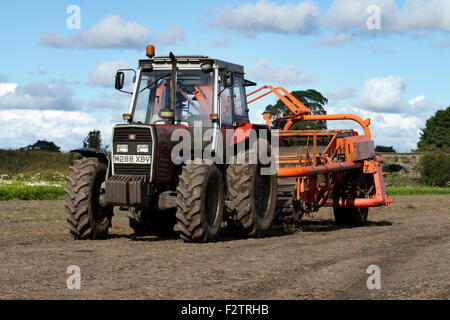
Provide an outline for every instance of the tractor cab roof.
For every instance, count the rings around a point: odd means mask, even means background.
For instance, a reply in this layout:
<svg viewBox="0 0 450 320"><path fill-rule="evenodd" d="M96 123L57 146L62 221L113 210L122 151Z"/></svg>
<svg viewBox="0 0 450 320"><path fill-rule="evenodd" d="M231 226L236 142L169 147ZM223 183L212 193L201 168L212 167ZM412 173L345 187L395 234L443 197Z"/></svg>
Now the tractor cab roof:
<svg viewBox="0 0 450 320"><path fill-rule="evenodd" d="M185 56L176 56L177 61L177 65L179 69L198 69L202 64L207 63L211 63L216 65L220 69L224 69L238 73L244 73L244 66L216 59L211 58L206 56L196 55L187 55ZM150 59L145 59L139 60L139 67L143 69L170 70L172 66L170 56L156 56Z"/></svg>

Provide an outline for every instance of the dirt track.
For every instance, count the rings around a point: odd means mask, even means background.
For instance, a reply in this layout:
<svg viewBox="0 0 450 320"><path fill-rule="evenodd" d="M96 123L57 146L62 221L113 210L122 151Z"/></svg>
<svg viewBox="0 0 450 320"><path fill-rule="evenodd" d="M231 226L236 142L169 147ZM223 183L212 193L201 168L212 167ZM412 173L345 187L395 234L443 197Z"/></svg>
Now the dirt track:
<svg viewBox="0 0 450 320"><path fill-rule="evenodd" d="M273 231L270 237L259 239L228 239L210 244L188 244L178 240L147 237L133 238L124 213L118 211L113 220L112 239L103 241L72 241L64 227L63 201L34 201L0 202L0 299L22 298L29 299L280 299L413 299L450 299L450 195L437 196L397 196L394 204L386 208L371 209L369 213L370 225L360 228L336 228L329 209L323 209L311 218L305 218L295 232ZM66 289L66 267L77 264L81 269L81 290ZM381 290L368 290L366 284L368 276L365 269L373 263L381 268Z"/></svg>

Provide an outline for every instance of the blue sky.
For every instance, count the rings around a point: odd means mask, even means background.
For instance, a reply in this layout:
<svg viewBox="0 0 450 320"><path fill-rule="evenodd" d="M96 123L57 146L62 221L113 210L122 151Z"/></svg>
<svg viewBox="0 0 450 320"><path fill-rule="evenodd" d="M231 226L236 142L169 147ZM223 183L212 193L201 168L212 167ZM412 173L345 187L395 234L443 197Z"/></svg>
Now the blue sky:
<svg viewBox="0 0 450 320"><path fill-rule="evenodd" d="M129 96L114 91L113 84L115 70L122 66L136 67L138 59L145 57L145 45L154 43L158 55L165 55L172 51L176 54L202 54L244 65L248 78L262 84L282 85L290 90L315 88L329 98L328 113L352 113L372 119L371 129L376 144L392 145L401 153L415 148L420 130L429 116L450 104L448 85L450 42L450 2L446 0L420 0L398 1L389 0L279 1L263 0L246 2L242 1L77 1L2 1L0 15L0 35L3 43L0 64L0 118L3 124L0 128L0 148L19 148L41 139L52 140L64 150L78 147L89 130L100 129L106 143L110 145L111 129L114 123L121 123L121 114L127 111ZM81 13L81 29L68 30L66 22L70 15L66 11L71 4L78 6ZM251 106L251 119L255 122L261 120L260 114L266 104L274 102L275 98L267 98ZM369 29L366 21L375 22L371 5L379 9L379 28ZM331 128L358 128L350 123L328 122Z"/></svg>

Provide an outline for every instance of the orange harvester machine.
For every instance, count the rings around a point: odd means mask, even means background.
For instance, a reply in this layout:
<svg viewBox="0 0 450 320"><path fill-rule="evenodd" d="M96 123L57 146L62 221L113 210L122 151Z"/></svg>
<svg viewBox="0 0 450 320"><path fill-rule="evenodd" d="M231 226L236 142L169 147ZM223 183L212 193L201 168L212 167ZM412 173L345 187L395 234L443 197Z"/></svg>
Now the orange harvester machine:
<svg viewBox="0 0 450 320"><path fill-rule="evenodd" d="M271 120L279 121L283 128L278 130L272 129L272 136L280 139L280 145L278 159L278 207L290 207L302 213L317 211L320 206L349 207L364 207L385 206L394 200L388 198L386 194L381 165L382 161L381 155L376 155L374 149L374 143L370 136L369 119L364 120L355 115L349 114L319 115L311 115L311 111L302 103L282 87L264 86L247 94L249 104L271 93L275 94L289 109L280 117L273 117L265 112L264 117L270 128ZM332 120L347 120L355 121L362 127L364 135L360 136L355 130L289 130L293 124L299 121ZM294 138L303 140L302 146L283 146L283 141ZM318 145L318 139L322 144Z"/></svg>

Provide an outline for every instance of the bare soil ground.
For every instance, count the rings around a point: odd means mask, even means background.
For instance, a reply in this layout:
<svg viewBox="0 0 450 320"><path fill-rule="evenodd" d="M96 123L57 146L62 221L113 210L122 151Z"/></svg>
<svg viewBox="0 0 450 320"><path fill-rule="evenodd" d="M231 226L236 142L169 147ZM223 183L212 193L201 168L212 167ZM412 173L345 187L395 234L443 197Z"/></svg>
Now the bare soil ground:
<svg viewBox="0 0 450 320"><path fill-rule="evenodd" d="M256 239L240 239L224 238L217 243L203 244L189 244L177 239L168 239L153 237L133 237L125 213L117 211L114 218L111 239L102 241L75 241L70 238L65 226L63 201L22 201L0 202L0 299L30 299L450 299L450 197L446 195L430 196L396 196L395 203L388 207L370 209L368 226L357 228L340 228L336 226L330 208L323 209L311 217L306 217L295 231L288 232L276 227L268 238ZM66 289L66 269L70 264L81 267L81 290ZM373 264L381 268L381 290L369 290L365 284L369 275L365 270Z"/></svg>

